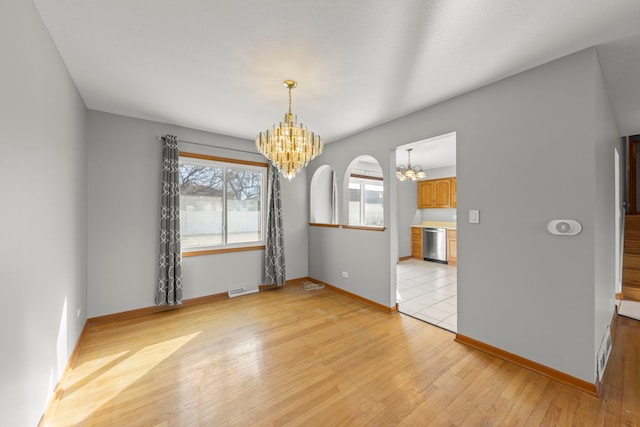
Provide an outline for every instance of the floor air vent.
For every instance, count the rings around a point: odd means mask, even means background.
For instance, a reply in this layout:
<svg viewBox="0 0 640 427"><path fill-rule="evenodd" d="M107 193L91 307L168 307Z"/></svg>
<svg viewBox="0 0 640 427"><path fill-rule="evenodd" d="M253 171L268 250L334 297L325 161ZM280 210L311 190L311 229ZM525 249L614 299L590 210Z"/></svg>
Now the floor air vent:
<svg viewBox="0 0 640 427"><path fill-rule="evenodd" d="M255 293L259 292L259 285L249 285L251 286L247 286L228 290L228 297L231 298L243 295Z"/></svg>

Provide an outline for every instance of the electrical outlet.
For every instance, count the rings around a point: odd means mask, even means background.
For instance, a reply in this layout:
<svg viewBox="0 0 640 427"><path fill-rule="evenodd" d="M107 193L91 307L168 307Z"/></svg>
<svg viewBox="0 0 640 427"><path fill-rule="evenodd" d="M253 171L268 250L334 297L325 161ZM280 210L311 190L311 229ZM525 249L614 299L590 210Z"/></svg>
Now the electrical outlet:
<svg viewBox="0 0 640 427"><path fill-rule="evenodd" d="M342 277L346 278L350 277L349 276L348 272L342 272Z"/></svg>
<svg viewBox="0 0 640 427"><path fill-rule="evenodd" d="M77 309L77 317L80 318L81 314L81 309L79 306Z"/></svg>

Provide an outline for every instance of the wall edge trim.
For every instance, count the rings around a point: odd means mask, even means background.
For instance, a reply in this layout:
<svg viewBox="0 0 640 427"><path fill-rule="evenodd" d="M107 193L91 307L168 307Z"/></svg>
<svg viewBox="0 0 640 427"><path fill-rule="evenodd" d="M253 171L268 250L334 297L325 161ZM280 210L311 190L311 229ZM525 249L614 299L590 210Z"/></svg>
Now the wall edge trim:
<svg viewBox="0 0 640 427"><path fill-rule="evenodd" d="M322 284L327 288L335 292L346 296L363 303L373 307L384 312L388 314L393 314L398 313L397 304L391 307L388 307L384 305L360 296L335 286L314 278L310 278L308 279Z"/></svg>
<svg viewBox="0 0 640 427"><path fill-rule="evenodd" d="M228 294L225 292L196 297L184 300L182 304L171 306L164 305L158 306L150 306L94 317L87 319L87 323L91 326L114 322L135 317L156 313L178 309L182 307L186 307L203 304L228 298ZM261 292L267 290L278 287L260 284L259 288ZM308 279L305 277L301 278L286 280L285 285L290 285L294 282L301 280Z"/></svg>
<svg viewBox="0 0 640 427"><path fill-rule="evenodd" d="M466 336L461 334L457 333L453 341L455 341L514 364L520 367L544 376L550 379L572 387L593 397L599 398L597 385L541 364L485 343Z"/></svg>

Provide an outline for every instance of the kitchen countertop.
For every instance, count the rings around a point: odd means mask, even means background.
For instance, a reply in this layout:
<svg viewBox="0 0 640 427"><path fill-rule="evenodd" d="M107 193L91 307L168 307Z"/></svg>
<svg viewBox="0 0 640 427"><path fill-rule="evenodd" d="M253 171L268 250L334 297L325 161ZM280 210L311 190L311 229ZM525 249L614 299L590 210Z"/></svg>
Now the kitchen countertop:
<svg viewBox="0 0 640 427"><path fill-rule="evenodd" d="M433 228L443 228L447 229L456 230L457 229L456 224L456 222L444 222L428 221L424 221L422 224L418 225L411 225L411 227L420 228L432 227Z"/></svg>

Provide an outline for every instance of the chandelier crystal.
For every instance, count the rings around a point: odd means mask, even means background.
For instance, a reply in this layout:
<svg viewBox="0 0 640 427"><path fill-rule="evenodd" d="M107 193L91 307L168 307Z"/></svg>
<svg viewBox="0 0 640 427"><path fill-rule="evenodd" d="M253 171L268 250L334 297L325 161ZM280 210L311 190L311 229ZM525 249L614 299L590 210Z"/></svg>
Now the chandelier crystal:
<svg viewBox="0 0 640 427"><path fill-rule="evenodd" d="M302 124L297 124L297 117L292 114L291 101L291 90L297 86L297 82L292 80L286 80L282 82L289 92L289 110L284 116L284 120L270 129L260 133L256 138L256 147L278 170L282 175L290 180L313 159L322 153L323 147L322 138L310 131Z"/></svg>
<svg viewBox="0 0 640 427"><path fill-rule="evenodd" d="M400 165L396 170L396 176L398 180L402 181L411 180L422 179L426 178L426 174L423 170L421 166L417 165L412 167L411 162L411 154L412 148L407 148L406 150L408 154L408 160L407 167Z"/></svg>

